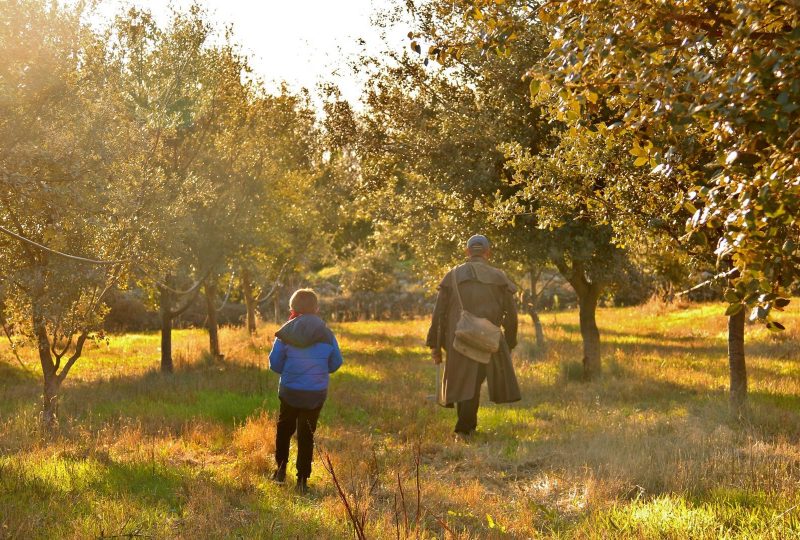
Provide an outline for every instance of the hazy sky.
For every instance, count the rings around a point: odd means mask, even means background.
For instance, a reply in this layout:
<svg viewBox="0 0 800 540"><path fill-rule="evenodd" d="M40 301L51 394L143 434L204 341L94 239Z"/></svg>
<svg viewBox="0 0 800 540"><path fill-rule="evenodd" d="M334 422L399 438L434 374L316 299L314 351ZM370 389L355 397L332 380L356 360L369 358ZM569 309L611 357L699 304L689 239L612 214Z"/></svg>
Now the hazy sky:
<svg viewBox="0 0 800 540"><path fill-rule="evenodd" d="M233 23L236 38L250 58L252 66L258 75L267 82L287 81L294 89L304 86L313 91L316 84L324 79L337 82L348 99L355 100L359 95L363 77L354 76L346 64L346 59L355 55L364 48L371 53L378 53L387 47L401 49L408 44L406 34L410 28L408 24L398 24L389 34L385 44L378 31L370 24L372 15L394 4L389 0L270 0L258 1L236 0L199 0L219 23ZM167 21L169 2L161 0L104 0L98 8L102 17L109 17L124 6L135 5L150 9L159 21ZM188 6L192 0L173 0L174 5L179 8ZM362 46L358 39L363 39L367 45Z"/></svg>

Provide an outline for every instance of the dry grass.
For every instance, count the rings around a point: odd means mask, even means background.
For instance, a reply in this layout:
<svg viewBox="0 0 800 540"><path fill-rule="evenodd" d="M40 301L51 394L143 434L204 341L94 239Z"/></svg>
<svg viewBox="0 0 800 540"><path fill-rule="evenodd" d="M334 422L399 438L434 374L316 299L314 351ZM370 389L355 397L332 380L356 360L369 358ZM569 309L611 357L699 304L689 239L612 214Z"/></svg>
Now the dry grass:
<svg viewBox="0 0 800 540"><path fill-rule="evenodd" d="M800 537L800 376L800 319L796 304L784 319L789 331L777 336L755 326L748 329L748 366L751 377L751 417L746 424L732 422L727 415L726 393L725 322L719 306L670 307L653 304L638 308L602 310L599 316L604 342L605 376L592 384L573 380L574 364L581 357L576 312L544 315L549 350L538 354L526 324L516 359L524 400L511 406L486 405L480 410L479 433L468 445L451 436L454 412L430 403L435 374L422 343L426 322L352 323L335 326L347 364L335 375L318 431L319 450L329 456L349 500L366 515L366 535L371 538L421 537L498 538L560 537L695 538ZM176 331L177 372L171 376L158 375L158 336L154 334L113 336L109 345L95 343L73 370L62 396L60 433L54 439L41 436L36 419L40 390L37 377L19 368L5 349L0 348L0 537L23 538L202 538L346 538L353 534L330 477L316 458L310 496L300 497L267 481L272 465L277 377L265 370L272 326L264 325L253 341L240 329L222 330L225 363L210 363L204 358L205 336L201 330ZM23 358L34 371L33 351L24 351ZM417 515L417 470L421 505Z"/></svg>

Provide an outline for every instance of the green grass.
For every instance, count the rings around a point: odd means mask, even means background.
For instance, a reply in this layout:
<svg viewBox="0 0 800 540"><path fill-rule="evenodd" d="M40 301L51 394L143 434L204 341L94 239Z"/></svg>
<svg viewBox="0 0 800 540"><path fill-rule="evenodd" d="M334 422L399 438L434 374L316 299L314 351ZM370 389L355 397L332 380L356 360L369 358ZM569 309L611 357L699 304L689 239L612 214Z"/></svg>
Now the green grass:
<svg viewBox="0 0 800 540"><path fill-rule="evenodd" d="M532 538L800 538L800 317L795 303L783 319L788 331L777 336L757 326L748 327L747 344L751 412L747 422L732 421L727 412L726 322L720 305L669 307L657 305L599 311L605 370L599 381L580 381L580 346L576 312L543 315L549 347L543 355L532 342L532 328L525 321L515 362L524 398L518 404L499 406L484 402L479 415L479 433L468 445L451 437L455 411L438 407L426 398L434 391L435 370L424 347L425 321L347 323L335 326L347 362L333 380L320 423L311 494L305 498L267 481L272 467L277 378L265 368L273 325L264 325L252 341L239 329L222 330L225 363L204 360L205 335L200 329L175 332L176 374L158 374L158 334L129 334L91 345L70 375L61 396L59 432L52 438L40 432L36 417L41 391L32 349L22 351L27 372L0 346L0 538L89 538L142 536L160 538L342 538L351 536L347 515L320 460L328 455L350 500L365 517L369 538L396 538L398 523L401 537ZM415 455L418 450L421 504L417 520Z"/></svg>

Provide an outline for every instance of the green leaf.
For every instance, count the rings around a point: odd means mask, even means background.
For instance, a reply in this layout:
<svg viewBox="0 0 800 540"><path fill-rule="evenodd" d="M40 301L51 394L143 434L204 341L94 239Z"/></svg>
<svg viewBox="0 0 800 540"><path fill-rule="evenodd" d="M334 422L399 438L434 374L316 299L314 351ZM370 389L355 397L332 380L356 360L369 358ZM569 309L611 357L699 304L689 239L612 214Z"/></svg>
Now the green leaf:
<svg viewBox="0 0 800 540"><path fill-rule="evenodd" d="M535 98L538 94L541 87L541 81L537 79L532 79L529 86L531 98Z"/></svg>
<svg viewBox="0 0 800 540"><path fill-rule="evenodd" d="M735 303L737 304L733 304L729 305L725 312L725 316L731 317L732 316L737 314L744 309L744 305L740 303Z"/></svg>
<svg viewBox="0 0 800 540"><path fill-rule="evenodd" d="M775 332L779 332L785 330L785 326L780 323L776 321L769 321L766 326L771 331Z"/></svg>
<svg viewBox="0 0 800 540"><path fill-rule="evenodd" d="M693 241L697 244L704 247L708 246L708 239L705 233L701 231L697 231L692 237Z"/></svg>
<svg viewBox="0 0 800 540"><path fill-rule="evenodd" d="M741 302L741 298L734 289L728 289L725 293L724 298L727 302L732 303L730 304Z"/></svg>

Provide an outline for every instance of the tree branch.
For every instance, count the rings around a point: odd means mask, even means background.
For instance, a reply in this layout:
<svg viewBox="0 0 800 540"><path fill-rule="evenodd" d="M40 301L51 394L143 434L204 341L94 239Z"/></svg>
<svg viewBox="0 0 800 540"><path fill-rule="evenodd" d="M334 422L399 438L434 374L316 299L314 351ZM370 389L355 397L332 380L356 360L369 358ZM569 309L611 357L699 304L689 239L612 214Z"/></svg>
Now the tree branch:
<svg viewBox="0 0 800 540"><path fill-rule="evenodd" d="M0 232L16 239L24 243L35 247L38 249L57 256L78 262L94 265L105 266L129 263L131 259L108 261L86 258L65 253L52 249L44 245L13 232L2 226L0 226Z"/></svg>
<svg viewBox="0 0 800 540"><path fill-rule="evenodd" d="M267 295L262 298L256 300L256 304L261 304L265 302L272 297L272 296L276 291L279 285L280 285L280 281L286 268L288 263L284 263L272 287Z"/></svg>
<svg viewBox="0 0 800 540"><path fill-rule="evenodd" d="M683 296L712 284L717 281L724 278L733 277L739 272L739 268L734 268L727 271L716 275L711 278L692 287L683 291L676 293L676 296Z"/></svg>
<svg viewBox="0 0 800 540"><path fill-rule="evenodd" d="M60 384L63 382L71 368L80 357L82 353L82 349L86 340L88 336L88 330L83 330L81 334L76 343L76 349L74 354L69 358L67 362L64 366L60 374L57 375Z"/></svg>
<svg viewBox="0 0 800 540"><path fill-rule="evenodd" d="M191 296L185 303L182 307L168 311L170 318L174 318L179 316L183 313L189 309L196 299L199 294L200 288L198 284ZM201 280L200 284L204 283Z"/></svg>

